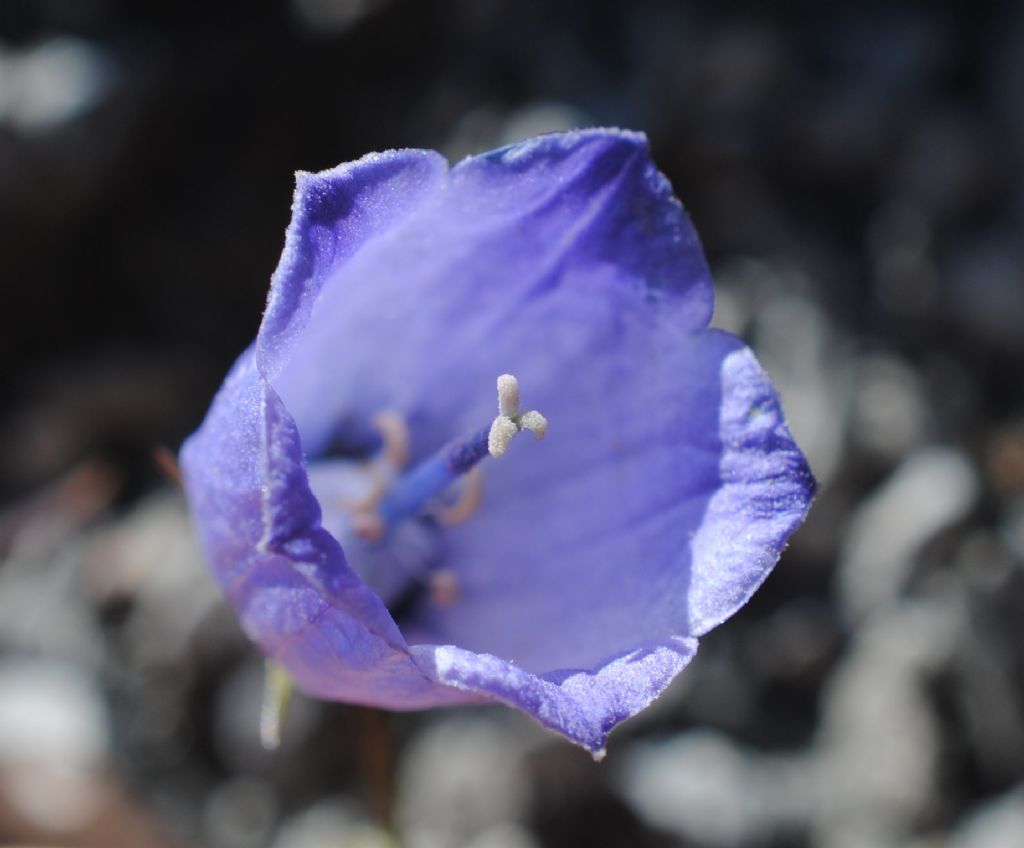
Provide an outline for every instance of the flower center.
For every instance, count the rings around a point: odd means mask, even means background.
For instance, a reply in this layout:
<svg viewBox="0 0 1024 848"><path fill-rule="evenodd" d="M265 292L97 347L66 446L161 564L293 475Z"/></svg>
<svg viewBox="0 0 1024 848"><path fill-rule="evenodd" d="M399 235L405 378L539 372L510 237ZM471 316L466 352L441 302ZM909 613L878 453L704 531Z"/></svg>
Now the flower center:
<svg viewBox="0 0 1024 848"><path fill-rule="evenodd" d="M536 410L520 412L518 380L506 373L498 378L498 413L489 426L453 439L407 472L401 473L408 460L409 440L406 424L399 416L388 413L378 415L374 423L381 440L381 449L368 461L340 460L319 463L310 468L310 483L324 510L324 526L339 540L351 565L386 604L399 604L410 588L429 586L435 602L452 602L458 591L454 575L441 563L440 525L457 523L470 517L482 499L482 478L478 464L488 456L501 457L517 433L528 429L538 440L546 434L547 420Z"/></svg>

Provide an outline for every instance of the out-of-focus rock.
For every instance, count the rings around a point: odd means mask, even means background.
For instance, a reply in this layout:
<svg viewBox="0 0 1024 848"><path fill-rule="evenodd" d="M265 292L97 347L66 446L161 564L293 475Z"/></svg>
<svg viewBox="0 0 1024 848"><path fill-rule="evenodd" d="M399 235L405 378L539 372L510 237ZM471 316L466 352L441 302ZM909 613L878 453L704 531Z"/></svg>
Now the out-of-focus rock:
<svg viewBox="0 0 1024 848"><path fill-rule="evenodd" d="M939 800L938 785L941 729L926 692L928 678L949 663L963 624L957 607L938 602L916 602L878 612L863 623L850 650L825 686L822 723L817 744L822 797L814 813L817 834L827 846L902 844L934 809Z"/></svg>
<svg viewBox="0 0 1024 848"><path fill-rule="evenodd" d="M0 792L5 802L42 830L54 832L72 831L87 824L97 813L101 798L93 784L97 773L107 762L110 744L108 719L98 684L85 670L63 663L8 659L0 663Z"/></svg>
<svg viewBox="0 0 1024 848"><path fill-rule="evenodd" d="M207 571L180 495L164 490L140 502L124 520L105 527L95 535L86 576L91 594L102 602L124 599L133 602L125 627L124 647L132 653L136 664L145 667L173 662L186 655L189 640L200 625L221 602L220 594Z"/></svg>
<svg viewBox="0 0 1024 848"><path fill-rule="evenodd" d="M831 654L838 649L840 641L839 627L830 608L817 600L804 597L789 601L763 620L751 624L745 640L744 648L756 671L764 678L792 678L822 668Z"/></svg>
<svg viewBox="0 0 1024 848"><path fill-rule="evenodd" d="M993 593L1003 591L1016 572L1017 559L1012 548L1011 540L1003 538L995 532L987 530L975 530L966 534L956 553L954 564L958 573L964 578L968 586L986 593ZM1017 554L1024 562L1024 545ZM1020 540L1024 543L1024 537Z"/></svg>
<svg viewBox="0 0 1024 848"><path fill-rule="evenodd" d="M285 820L272 844L272 848L395 848L394 839L380 828L373 824L352 805L332 800L322 800Z"/></svg>
<svg viewBox="0 0 1024 848"><path fill-rule="evenodd" d="M327 36L334 36L347 30L358 24L364 19L386 8L394 0L292 0L292 6L299 19L315 33Z"/></svg>
<svg viewBox="0 0 1024 848"><path fill-rule="evenodd" d="M1001 797L978 806L955 828L946 844L946 848L1005 848L1024 844L1024 784L1020 784Z"/></svg>
<svg viewBox="0 0 1024 848"><path fill-rule="evenodd" d="M963 736L950 744L967 745L976 769L985 780L998 786L1019 777L1024 756L1024 716L1018 706L1021 694L1018 668L1019 654L1004 644L1000 630L986 622L972 620L958 641L950 681L952 685L946 701L959 712L957 730Z"/></svg>
<svg viewBox="0 0 1024 848"><path fill-rule="evenodd" d="M490 828L521 820L531 793L524 759L538 737L524 729L524 725L494 718L492 714L475 716L464 713L442 719L424 729L410 744L403 756L398 769L396 818L409 848L442 848L467 842Z"/></svg>
<svg viewBox="0 0 1024 848"><path fill-rule="evenodd" d="M1014 499L1007 504L1004 516L1000 526L1002 540L1007 546L1020 560L1024 560L1024 496Z"/></svg>
<svg viewBox="0 0 1024 848"><path fill-rule="evenodd" d="M41 765L75 771L89 771L100 767L107 759L110 744L107 714L97 681L83 669L66 663L19 659L7 659L0 662L0 763Z"/></svg>
<svg viewBox="0 0 1024 848"><path fill-rule="evenodd" d="M910 366L891 356L876 355L862 358L857 362L850 434L855 442L872 454L889 461L896 461L918 446L925 434L928 411L919 380Z"/></svg>
<svg viewBox="0 0 1024 848"><path fill-rule="evenodd" d="M508 823L495 826L481 832L464 844L461 848L540 848L540 844L529 830L519 825Z"/></svg>
<svg viewBox="0 0 1024 848"><path fill-rule="evenodd" d="M82 544L76 540L48 561L8 558L0 572L0 640L5 646L38 655L58 657L93 667L101 664L104 650L102 637L95 618L78 591L76 573L82 557Z"/></svg>
<svg viewBox="0 0 1024 848"><path fill-rule="evenodd" d="M861 504L850 521L838 568L842 602L848 614L856 620L897 597L902 590L914 566L914 555L929 538L967 513L979 493L975 469L962 454L946 448L925 448L908 457L878 489Z"/></svg>
<svg viewBox="0 0 1024 848"><path fill-rule="evenodd" d="M748 845L773 844L782 836L805 829L819 794L811 761L805 757L770 756L744 750L729 738L714 731L690 731L667 741L637 743L625 756L619 775L622 792L648 822L670 831L691 843L718 848Z"/></svg>
<svg viewBox="0 0 1024 848"><path fill-rule="evenodd" d="M516 109L507 110L496 104L483 104L467 112L457 123L442 147L442 152L453 162L488 149L492 149L542 133L561 131L588 126L593 123L583 111L571 105L555 101L532 101Z"/></svg>
<svg viewBox="0 0 1024 848"><path fill-rule="evenodd" d="M0 123L7 123L23 131L40 131L49 129L73 119L98 103L108 88L110 73L110 59L99 46L78 38L62 37L45 41L26 49L15 51L0 50Z"/></svg>
<svg viewBox="0 0 1024 848"><path fill-rule="evenodd" d="M203 829L207 844L224 848L255 848L266 845L277 815L277 801L272 786L256 779L240 777L223 783L208 795L203 813Z"/></svg>
<svg viewBox="0 0 1024 848"><path fill-rule="evenodd" d="M563 131L588 126L594 123L578 108L565 103L550 101L535 101L513 111L506 116L500 130L499 144L509 144L544 133Z"/></svg>

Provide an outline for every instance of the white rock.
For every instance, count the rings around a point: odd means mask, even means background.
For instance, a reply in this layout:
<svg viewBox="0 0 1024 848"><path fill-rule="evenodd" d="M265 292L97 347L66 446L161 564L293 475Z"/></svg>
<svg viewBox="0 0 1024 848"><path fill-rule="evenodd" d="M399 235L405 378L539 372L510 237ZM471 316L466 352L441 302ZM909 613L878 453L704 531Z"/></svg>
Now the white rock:
<svg viewBox="0 0 1024 848"><path fill-rule="evenodd" d="M7 659L0 662L0 765L46 767L84 772L97 769L107 761L110 744L108 717L99 689L92 677L76 666L51 661Z"/></svg>
<svg viewBox="0 0 1024 848"><path fill-rule="evenodd" d="M462 846L462 848L540 848L539 843L529 831L520 825L512 824L501 824L488 829L480 833Z"/></svg>
<svg viewBox="0 0 1024 848"><path fill-rule="evenodd" d="M771 841L773 835L807 826L816 798L816 776L811 761L803 757L769 756L746 751L727 737L712 730L686 732L666 742L639 742L627 754L618 778L621 790L646 821L696 843L721 848Z"/></svg>
<svg viewBox="0 0 1024 848"><path fill-rule="evenodd" d="M203 828L207 844L228 848L254 848L265 845L277 812L276 797L271 786L264 782L250 778L239 778L221 783L207 797L203 812Z"/></svg>
<svg viewBox="0 0 1024 848"><path fill-rule="evenodd" d="M948 841L947 848L1007 848L1024 845L1024 784L1020 784L1000 798L980 806L961 824L955 829Z"/></svg>
<svg viewBox="0 0 1024 848"><path fill-rule="evenodd" d="M81 39L63 37L49 40L29 48L0 56L0 121L7 121L23 130L44 130L74 118L96 104L108 89L111 68L108 58L98 46Z"/></svg>
<svg viewBox="0 0 1024 848"><path fill-rule="evenodd" d="M519 820L524 813L530 794L525 758L531 747L532 734L524 735L516 732L519 726L489 713L485 715L462 714L443 718L420 733L412 740L399 765L396 818L410 848L445 848L467 842L490 828Z"/></svg>
<svg viewBox="0 0 1024 848"><path fill-rule="evenodd" d="M920 450L904 461L882 485L857 509L848 528L838 568L842 599L846 611L855 620L898 596L913 568L915 552L932 536L964 515L974 503L978 493L978 484L973 466L959 453L948 449L934 447Z"/></svg>
<svg viewBox="0 0 1024 848"><path fill-rule="evenodd" d="M396 842L384 831L371 823L353 807L331 800L323 800L288 819L282 826L272 844L272 848L394 848Z"/></svg>
<svg viewBox="0 0 1024 848"><path fill-rule="evenodd" d="M857 363L850 435L865 448L882 457L895 459L904 455L919 444L924 434L928 409L924 400L919 378L907 364L892 356L875 355L862 358Z"/></svg>
<svg viewBox="0 0 1024 848"><path fill-rule="evenodd" d="M96 534L91 555L90 579L96 592L130 595L136 601L125 627L125 645L132 652L134 662L140 666L162 665L180 659L188 647L188 641L198 626L222 600L219 592L207 570L181 496L176 493L160 492L140 502L126 518Z"/></svg>
<svg viewBox="0 0 1024 848"><path fill-rule="evenodd" d="M1001 523L1000 532L1003 542L1020 560L1024 560L1024 497L1019 497L1010 501L1007 505L1004 518Z"/></svg>
<svg viewBox="0 0 1024 848"><path fill-rule="evenodd" d="M823 715L817 748L822 803L815 808L816 830L825 846L905 844L905 839L938 798L937 780L940 751L940 728L925 691L926 678L951 659L963 625L959 610L936 602L921 602L898 607L873 615L862 626L848 654L831 677L823 694Z"/></svg>
<svg viewBox="0 0 1024 848"><path fill-rule="evenodd" d="M96 775L108 760L110 744L107 714L97 684L85 671L72 665L43 660L31 661L10 659L0 662L0 801L42 829L55 832L70 832L85 825L95 814L100 801Z"/></svg>

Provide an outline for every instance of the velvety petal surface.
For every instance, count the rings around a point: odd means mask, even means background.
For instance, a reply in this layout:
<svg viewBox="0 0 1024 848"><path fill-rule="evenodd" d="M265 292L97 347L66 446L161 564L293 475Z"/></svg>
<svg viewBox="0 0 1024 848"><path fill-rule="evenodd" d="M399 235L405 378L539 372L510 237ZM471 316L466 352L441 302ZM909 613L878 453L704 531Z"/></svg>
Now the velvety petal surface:
<svg viewBox="0 0 1024 848"><path fill-rule="evenodd" d="M308 314L322 280L322 268L335 268L371 234L397 222L415 206L416 189L428 187L440 156L413 151L372 156L321 175L300 176L286 246L257 344L240 357L216 397L202 426L182 447L181 460L185 488L200 539L214 575L237 610L245 630L267 654L282 662L306 691L318 695L399 708L411 708L473 699L428 679L410 659L403 637L383 604L350 569L338 542L320 527L321 509L309 490L304 456L295 422L268 381Z"/></svg>
<svg viewBox="0 0 1024 848"><path fill-rule="evenodd" d="M418 209L445 176L449 164L436 152L424 150L403 150L372 154L321 173L298 172L290 222L281 258L272 279L269 297L257 343L262 369L269 376L276 374L292 350L293 343L304 328L325 282L363 246L394 227Z"/></svg>

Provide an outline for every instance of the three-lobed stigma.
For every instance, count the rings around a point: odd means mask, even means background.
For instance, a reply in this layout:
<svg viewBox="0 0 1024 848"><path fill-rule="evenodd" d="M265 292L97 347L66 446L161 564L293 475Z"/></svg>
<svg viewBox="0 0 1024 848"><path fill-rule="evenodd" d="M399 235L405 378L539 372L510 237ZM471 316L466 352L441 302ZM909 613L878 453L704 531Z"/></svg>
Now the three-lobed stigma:
<svg viewBox="0 0 1024 848"><path fill-rule="evenodd" d="M518 380L512 374L502 374L497 380L499 414L493 421L488 433L488 452L491 456L500 457L505 453L512 439L524 429L532 432L536 439L542 439L547 432L548 422L542 414L535 410L519 413L520 400Z"/></svg>

